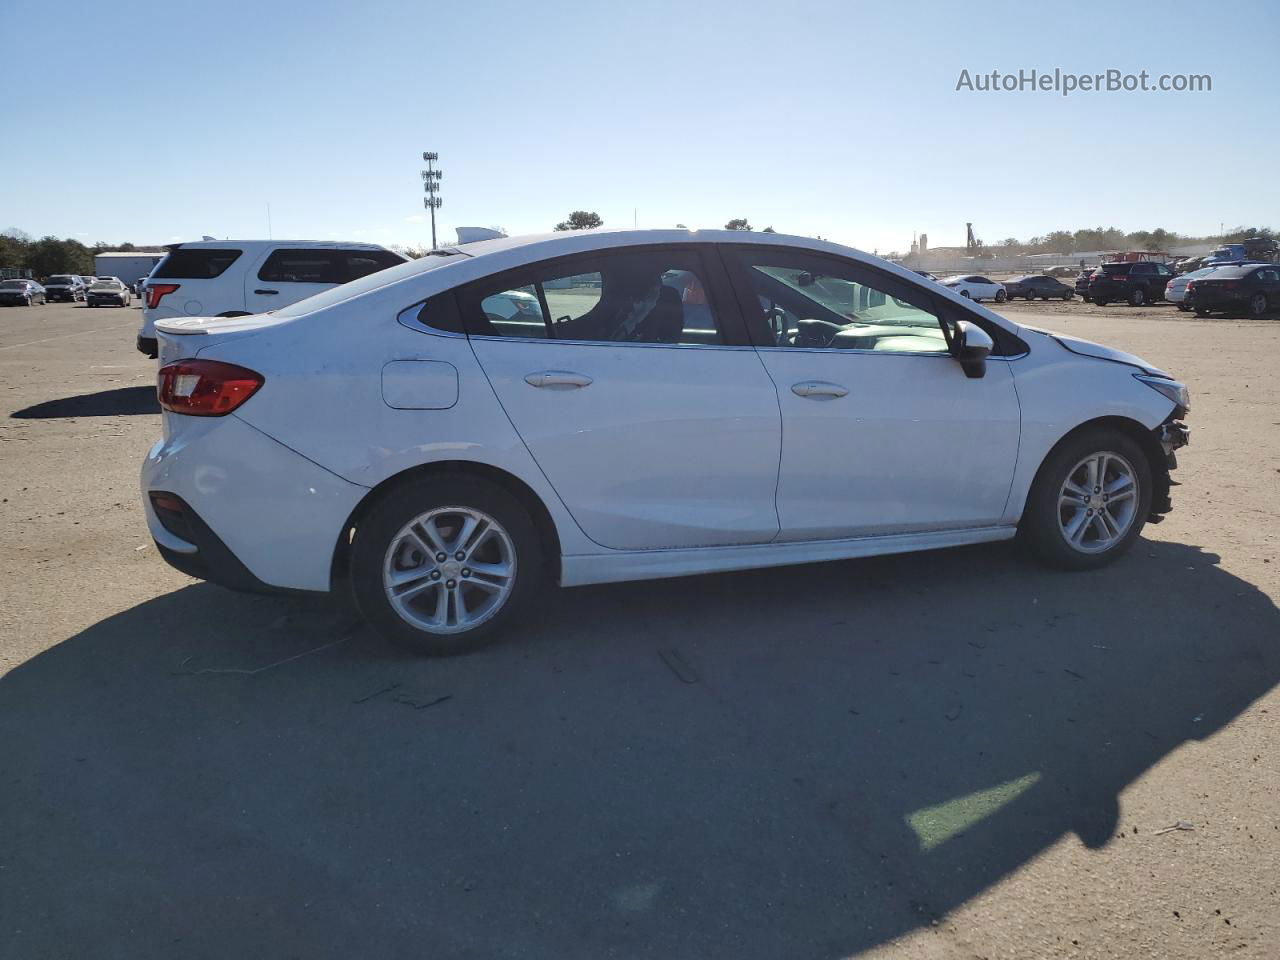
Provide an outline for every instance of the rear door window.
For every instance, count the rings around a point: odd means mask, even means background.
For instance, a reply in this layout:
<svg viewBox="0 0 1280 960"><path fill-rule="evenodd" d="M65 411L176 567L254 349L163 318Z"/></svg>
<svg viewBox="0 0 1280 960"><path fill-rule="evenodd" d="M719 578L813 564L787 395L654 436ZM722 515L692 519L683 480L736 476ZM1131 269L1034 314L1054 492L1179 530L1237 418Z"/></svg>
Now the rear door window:
<svg viewBox="0 0 1280 960"><path fill-rule="evenodd" d="M402 257L390 251L382 250L341 250L337 251L342 261L341 267L344 282L348 282L405 262Z"/></svg>
<svg viewBox="0 0 1280 960"><path fill-rule="evenodd" d="M242 254L242 250L230 248L180 248L170 252L159 264L150 276L155 279L213 279L224 273Z"/></svg>
<svg viewBox="0 0 1280 960"><path fill-rule="evenodd" d="M271 253L260 269L258 275L259 280L272 283L341 283L345 281L345 266L340 251L325 249L296 249L279 249Z"/></svg>

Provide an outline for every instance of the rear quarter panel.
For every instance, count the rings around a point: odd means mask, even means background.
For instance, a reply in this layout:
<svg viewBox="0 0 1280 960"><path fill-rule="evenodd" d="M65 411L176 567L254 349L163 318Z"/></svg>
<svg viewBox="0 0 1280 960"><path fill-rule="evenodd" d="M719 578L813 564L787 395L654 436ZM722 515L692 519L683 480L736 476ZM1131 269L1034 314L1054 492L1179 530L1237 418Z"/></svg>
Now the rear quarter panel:
<svg viewBox="0 0 1280 960"><path fill-rule="evenodd" d="M291 321L198 348L197 356L240 364L263 373L267 382L236 415L285 445L350 482L369 488L414 467L449 460L470 461L502 469L524 481L549 509L565 553L599 553L601 549L584 536L542 474L508 420L465 337L421 332L398 323L398 313L441 288L439 283L406 291L402 284ZM440 360L457 370L457 401L446 409L395 409L385 401L382 370L392 361Z"/></svg>

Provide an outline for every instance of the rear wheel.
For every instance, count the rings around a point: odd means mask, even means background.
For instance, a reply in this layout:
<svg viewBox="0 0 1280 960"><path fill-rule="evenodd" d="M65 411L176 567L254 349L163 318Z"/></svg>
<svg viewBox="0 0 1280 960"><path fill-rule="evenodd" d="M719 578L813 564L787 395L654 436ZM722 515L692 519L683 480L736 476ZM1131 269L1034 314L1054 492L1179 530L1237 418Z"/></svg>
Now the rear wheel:
<svg viewBox="0 0 1280 960"><path fill-rule="evenodd" d="M1044 462L1029 493L1019 532L1040 559L1051 565L1072 570L1091 569L1105 565L1128 550L1139 535L1150 510L1152 481L1150 464L1141 448L1130 436L1113 429L1100 428L1083 431L1061 443Z"/></svg>
<svg viewBox="0 0 1280 960"><path fill-rule="evenodd" d="M1249 308L1250 317L1259 318L1265 315L1268 307L1266 295L1262 293L1257 293L1250 299Z"/></svg>
<svg viewBox="0 0 1280 960"><path fill-rule="evenodd" d="M1102 297L1096 297L1096 296L1092 299L1092 303L1097 306L1102 307L1106 306L1109 302L1106 298Z"/></svg>
<svg viewBox="0 0 1280 960"><path fill-rule="evenodd" d="M962 290L960 294L963 298L970 299L970 293L966 290Z"/></svg>
<svg viewBox="0 0 1280 960"><path fill-rule="evenodd" d="M357 606L375 629L386 638L424 656L444 656L470 652L488 643L514 622L544 586L542 547L531 517L515 496L491 481L467 475L444 475L405 483L389 491L357 525L350 558L350 579Z"/></svg>
<svg viewBox="0 0 1280 960"><path fill-rule="evenodd" d="M1065 291L1061 296L1062 301L1068 301L1072 300L1074 295L1072 291Z"/></svg>
<svg viewBox="0 0 1280 960"><path fill-rule="evenodd" d="M1198 317L1204 317L1208 316L1210 311L1204 307L1195 307L1195 312Z"/></svg>
<svg viewBox="0 0 1280 960"><path fill-rule="evenodd" d="M1145 289L1138 287L1130 292L1128 299L1129 304L1136 307L1144 305L1147 299Z"/></svg>

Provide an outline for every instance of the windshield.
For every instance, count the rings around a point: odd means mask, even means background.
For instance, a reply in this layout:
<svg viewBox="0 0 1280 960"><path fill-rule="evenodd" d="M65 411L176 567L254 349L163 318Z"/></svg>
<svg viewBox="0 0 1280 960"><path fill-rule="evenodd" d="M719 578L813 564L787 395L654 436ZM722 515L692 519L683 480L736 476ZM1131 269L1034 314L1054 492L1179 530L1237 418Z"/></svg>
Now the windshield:
<svg viewBox="0 0 1280 960"><path fill-rule="evenodd" d="M70 284L74 282L78 282L78 278L67 276L51 276L48 281L49 284Z"/></svg>
<svg viewBox="0 0 1280 960"><path fill-rule="evenodd" d="M939 341L942 337L937 319L931 314L873 288L851 281L795 269L759 265L755 269L784 284L800 296L854 323L919 328L937 330Z"/></svg>

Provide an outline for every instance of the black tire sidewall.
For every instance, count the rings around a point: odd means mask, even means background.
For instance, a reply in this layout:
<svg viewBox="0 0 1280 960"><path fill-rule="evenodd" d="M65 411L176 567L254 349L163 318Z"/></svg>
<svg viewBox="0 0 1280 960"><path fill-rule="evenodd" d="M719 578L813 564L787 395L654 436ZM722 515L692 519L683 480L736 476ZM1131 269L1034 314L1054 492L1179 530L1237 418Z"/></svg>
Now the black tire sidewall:
<svg viewBox="0 0 1280 960"><path fill-rule="evenodd" d="M493 641L518 620L544 584L544 550L532 518L518 499L497 483L472 475L444 474L400 483L383 494L358 523L349 558L350 587L360 612L381 636L413 652L428 656L449 656L471 652ZM509 535L516 553L516 584L503 609L479 626L463 634L441 635L424 632L403 621L388 602L382 586L382 563L392 538L414 517L443 505L472 507L497 519Z"/></svg>
<svg viewBox="0 0 1280 960"><path fill-rule="evenodd" d="M1100 427L1082 431L1065 439L1052 451L1040 468L1027 499L1019 529L1020 534L1041 560L1053 566L1071 570L1088 570L1106 565L1125 553L1140 535L1150 511L1152 495L1152 474L1150 462L1137 442L1124 432L1110 428ZM1085 554L1071 548L1063 537L1058 523L1058 496L1068 471L1090 454L1103 451L1114 452L1124 457L1135 469L1140 490L1136 516L1133 523L1119 544L1103 553Z"/></svg>

